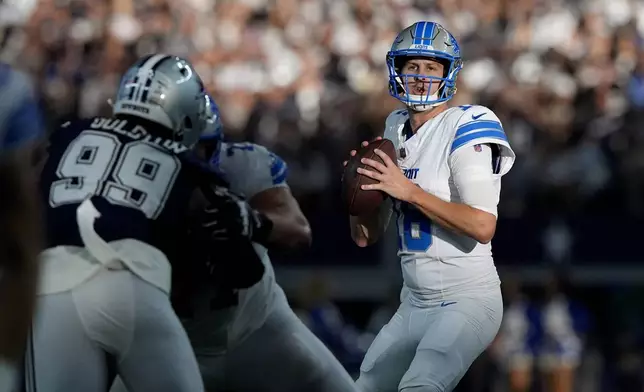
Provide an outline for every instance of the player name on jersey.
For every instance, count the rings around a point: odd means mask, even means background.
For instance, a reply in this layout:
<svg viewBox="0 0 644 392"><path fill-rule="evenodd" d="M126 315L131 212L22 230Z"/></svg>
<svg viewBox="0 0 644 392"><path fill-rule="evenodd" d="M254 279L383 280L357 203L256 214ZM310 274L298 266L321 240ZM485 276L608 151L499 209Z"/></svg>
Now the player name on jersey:
<svg viewBox="0 0 644 392"><path fill-rule="evenodd" d="M179 154L189 150L188 148L179 142L162 137L150 134L148 130L142 126L130 123L134 127L128 130L128 120L123 119L105 118L94 118L89 128L110 131L130 138L133 140L138 140L146 143L150 143L166 149L176 154Z"/></svg>

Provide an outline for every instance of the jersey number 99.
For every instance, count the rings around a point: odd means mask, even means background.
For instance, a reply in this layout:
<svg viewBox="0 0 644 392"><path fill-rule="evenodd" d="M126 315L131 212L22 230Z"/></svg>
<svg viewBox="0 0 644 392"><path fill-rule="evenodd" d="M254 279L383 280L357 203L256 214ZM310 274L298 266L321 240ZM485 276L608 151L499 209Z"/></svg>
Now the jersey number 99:
<svg viewBox="0 0 644 392"><path fill-rule="evenodd" d="M100 195L113 203L140 210L150 219L155 219L163 209L173 185L181 169L181 163L178 157L146 142L136 141L124 144L114 135L98 131L86 130L81 133L67 148L60 161L56 173L60 180L54 182L50 189L49 203L53 207L68 204L79 203L89 196Z"/></svg>
<svg viewBox="0 0 644 392"><path fill-rule="evenodd" d="M414 207L407 203L397 202L397 206L396 211L398 215L397 226L399 238L399 250L402 252L425 252L432 246L431 221L425 215Z"/></svg>

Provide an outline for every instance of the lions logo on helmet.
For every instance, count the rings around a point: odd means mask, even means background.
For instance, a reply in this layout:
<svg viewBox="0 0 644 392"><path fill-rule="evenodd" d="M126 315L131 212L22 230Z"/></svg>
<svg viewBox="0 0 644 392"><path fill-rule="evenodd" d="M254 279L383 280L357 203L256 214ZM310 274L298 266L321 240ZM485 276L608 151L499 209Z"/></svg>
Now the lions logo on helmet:
<svg viewBox="0 0 644 392"><path fill-rule="evenodd" d="M188 147L192 147L198 140L201 133L204 129L207 118L205 92L202 80L187 60L174 56L162 54L157 54L142 58L130 68L123 76L113 107L114 114L126 114L143 118L161 125L173 131L176 136Z"/></svg>
<svg viewBox="0 0 644 392"><path fill-rule="evenodd" d="M422 21L414 24L401 31L394 41L390 50L387 54L387 63L389 74L389 93L413 110L418 111L424 111L436 106L443 104L453 97L456 92L456 78L462 67L460 48L454 36L438 23ZM402 69L408 59L414 57L423 57L438 61L444 65L444 71L443 77L432 76L417 74L403 74ZM438 83L439 87L433 95L430 88L424 95L412 95L409 83L417 80L424 80L431 84Z"/></svg>

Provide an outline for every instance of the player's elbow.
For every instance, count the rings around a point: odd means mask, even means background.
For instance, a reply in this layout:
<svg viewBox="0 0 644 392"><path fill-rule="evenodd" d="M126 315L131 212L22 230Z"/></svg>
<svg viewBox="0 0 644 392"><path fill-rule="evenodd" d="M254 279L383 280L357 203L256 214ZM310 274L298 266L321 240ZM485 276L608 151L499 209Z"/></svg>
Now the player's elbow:
<svg viewBox="0 0 644 392"><path fill-rule="evenodd" d="M477 234L475 238L479 243L483 244L487 244L491 242L494 236L495 232L495 228L482 228Z"/></svg>
<svg viewBox="0 0 644 392"><path fill-rule="evenodd" d="M278 224L277 231L275 239L276 244L283 250L292 251L297 251L309 247L312 242L312 232L308 220L301 214L292 214L280 220L276 219L274 221Z"/></svg>
<svg viewBox="0 0 644 392"><path fill-rule="evenodd" d="M307 220L304 218L299 220L294 226L294 230L292 231L292 235L289 241L289 248L294 250L306 248L310 247L312 243L312 231L310 226Z"/></svg>
<svg viewBox="0 0 644 392"><path fill-rule="evenodd" d="M478 242L482 244L486 244L490 243L493 238L495 234L496 228L496 217L492 214L479 210L475 209L476 213L474 219L475 224L473 232L473 238Z"/></svg>

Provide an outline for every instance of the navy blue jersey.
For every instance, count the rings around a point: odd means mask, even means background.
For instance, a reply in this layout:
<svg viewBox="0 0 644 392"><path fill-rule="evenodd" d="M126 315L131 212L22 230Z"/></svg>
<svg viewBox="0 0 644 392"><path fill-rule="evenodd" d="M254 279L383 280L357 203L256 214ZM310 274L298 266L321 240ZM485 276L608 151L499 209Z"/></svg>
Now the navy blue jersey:
<svg viewBox="0 0 644 392"><path fill-rule="evenodd" d="M212 174L192 156L188 148L170 138L167 130L146 122L131 118L106 118L99 117L65 124L53 134L50 143L48 160L41 174L41 191L46 210L48 247L63 245L83 246L76 222L76 209L83 200L89 197L102 216L95 221L96 231L106 242L129 238L145 242L168 254L173 252L184 234L191 199L203 178L213 179Z"/></svg>

